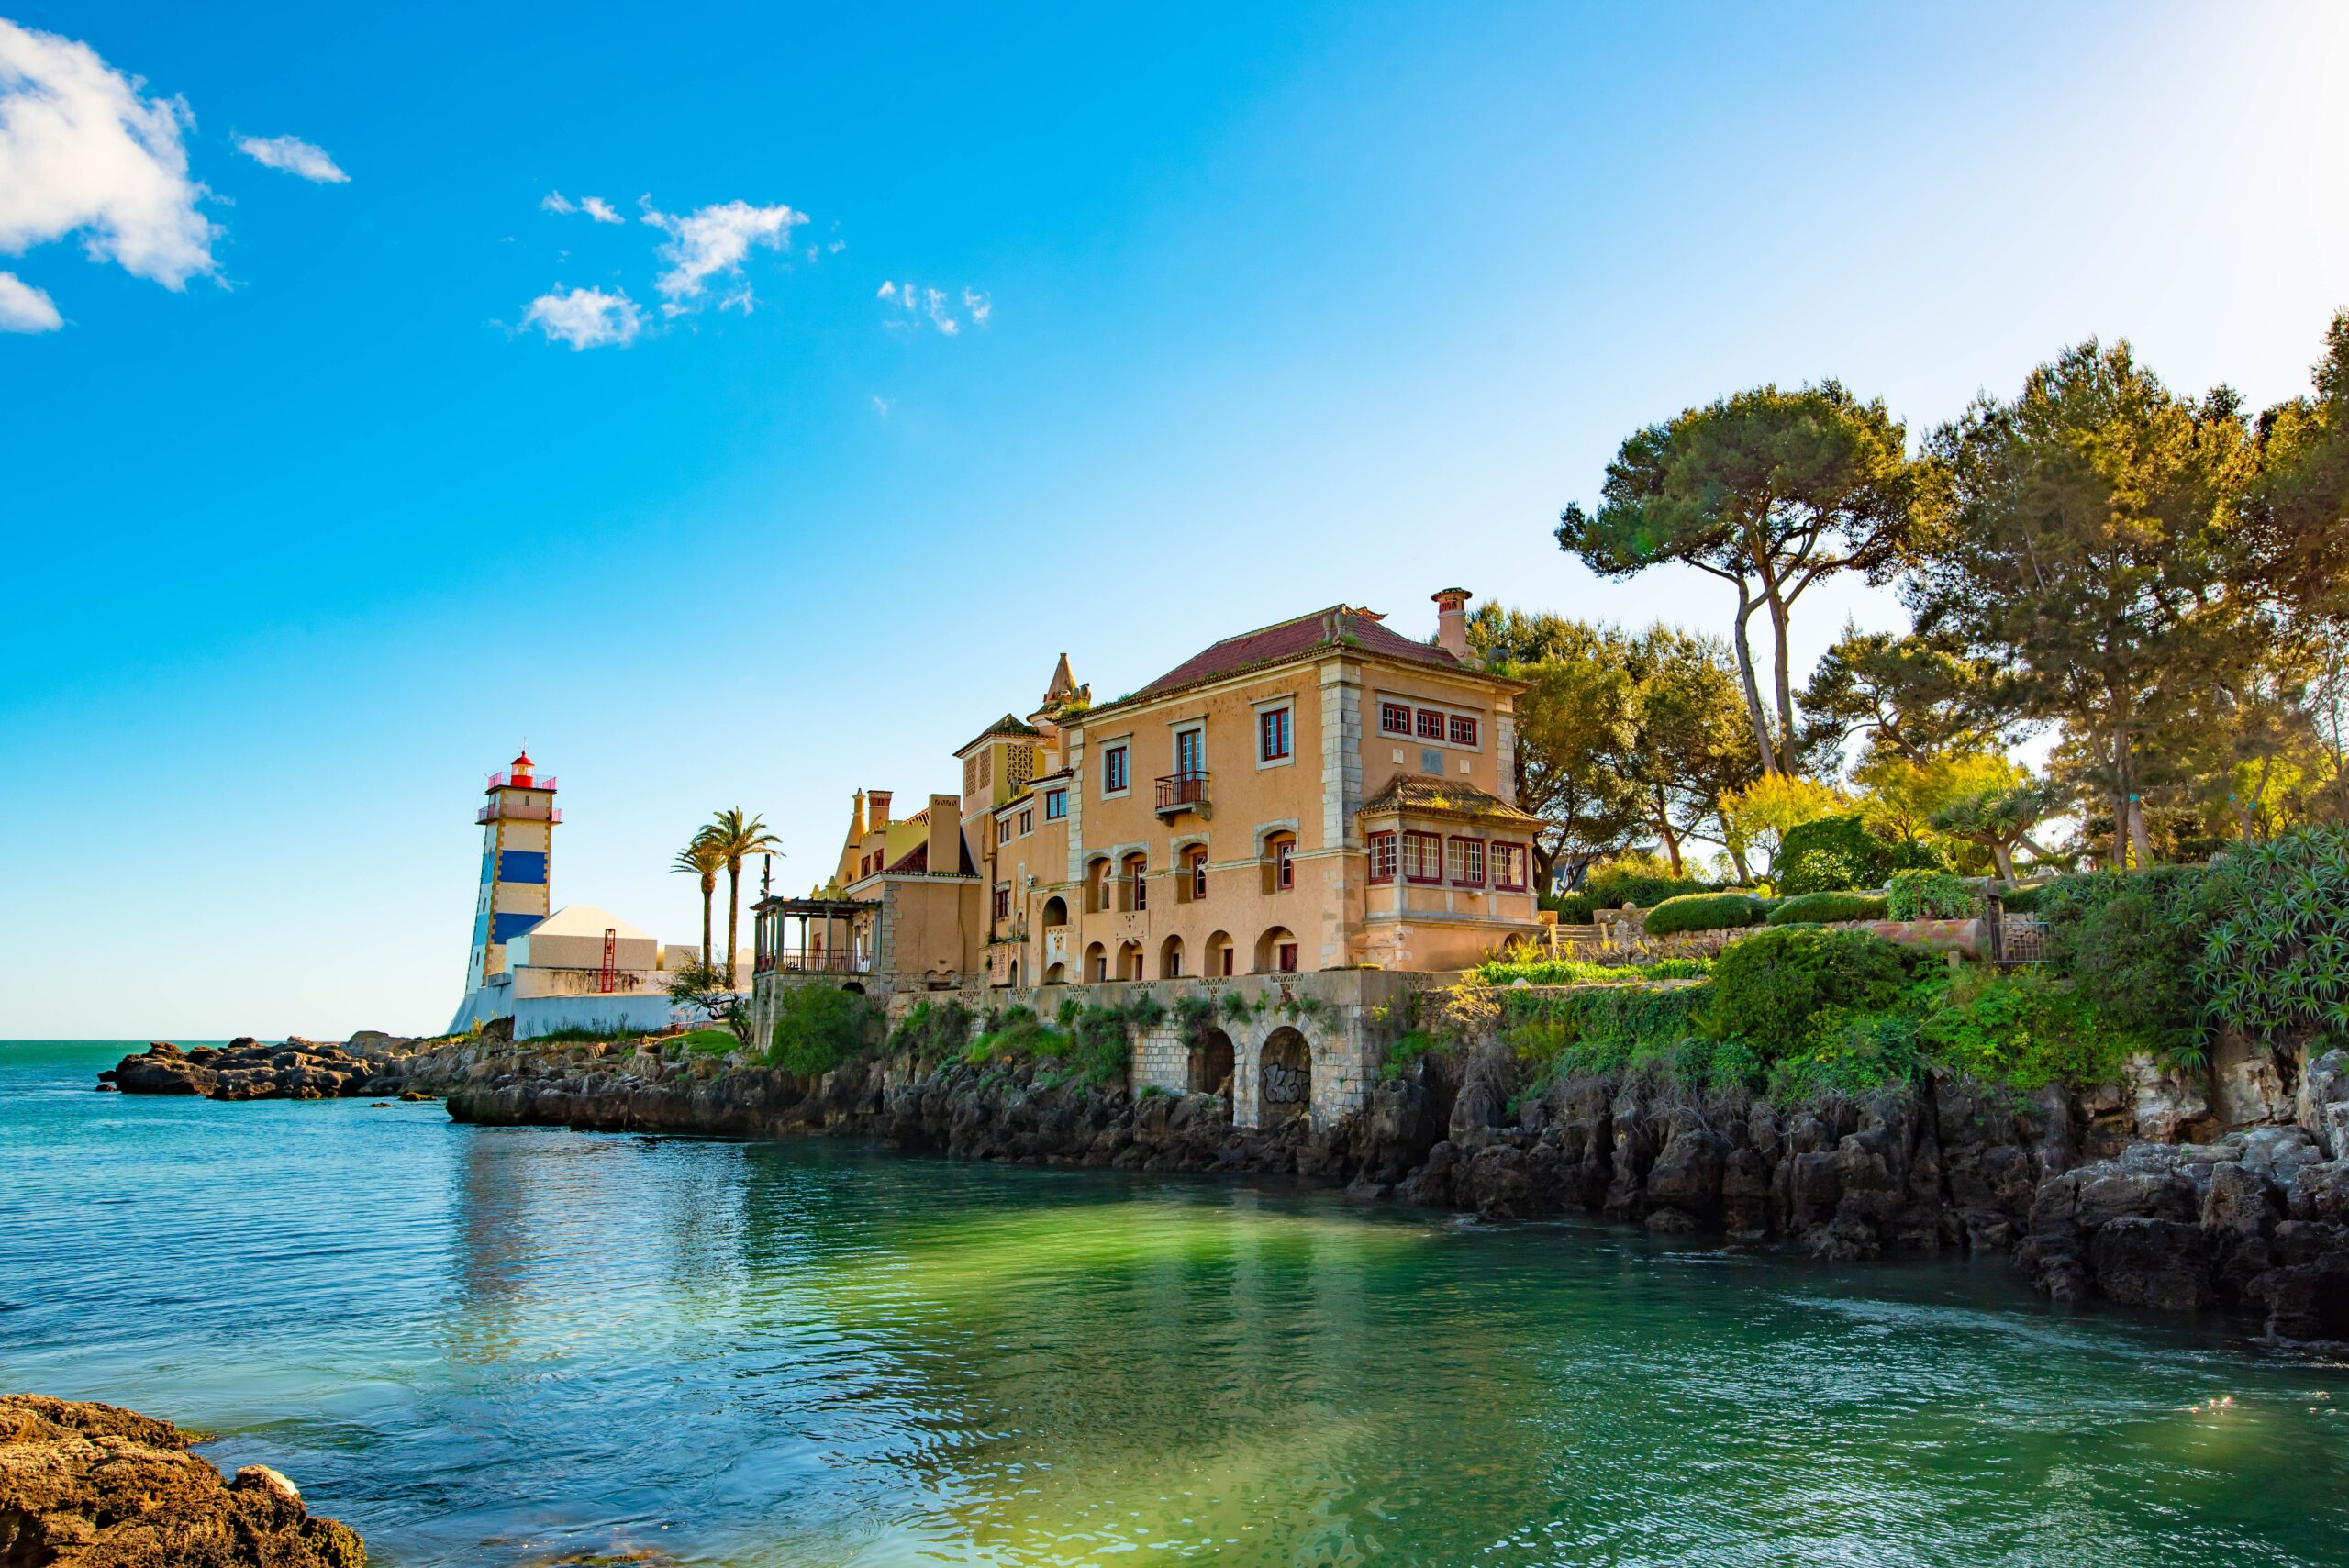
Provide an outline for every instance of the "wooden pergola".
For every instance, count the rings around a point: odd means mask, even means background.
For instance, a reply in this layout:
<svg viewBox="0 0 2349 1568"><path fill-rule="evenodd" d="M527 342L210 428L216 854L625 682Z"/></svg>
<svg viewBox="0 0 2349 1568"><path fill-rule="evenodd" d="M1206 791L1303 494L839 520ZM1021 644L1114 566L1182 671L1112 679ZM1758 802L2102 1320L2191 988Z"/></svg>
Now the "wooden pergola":
<svg viewBox="0 0 2349 1568"><path fill-rule="evenodd" d="M876 904L852 899L770 897L759 900L752 907L758 919L756 967L761 973L774 967L819 972L853 973L859 968L854 950L855 921L876 914ZM796 949L784 944L785 922L795 917L800 922L800 940ZM811 925L821 921L821 930L811 946Z"/></svg>

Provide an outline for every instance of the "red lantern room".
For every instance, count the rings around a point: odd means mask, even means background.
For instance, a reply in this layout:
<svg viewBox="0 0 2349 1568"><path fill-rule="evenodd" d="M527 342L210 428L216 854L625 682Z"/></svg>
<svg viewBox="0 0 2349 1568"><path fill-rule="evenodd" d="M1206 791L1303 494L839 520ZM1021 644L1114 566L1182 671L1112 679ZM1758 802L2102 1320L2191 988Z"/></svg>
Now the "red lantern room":
<svg viewBox="0 0 2349 1568"><path fill-rule="evenodd" d="M533 765L525 748L510 764L513 781L517 785L527 785L532 780Z"/></svg>

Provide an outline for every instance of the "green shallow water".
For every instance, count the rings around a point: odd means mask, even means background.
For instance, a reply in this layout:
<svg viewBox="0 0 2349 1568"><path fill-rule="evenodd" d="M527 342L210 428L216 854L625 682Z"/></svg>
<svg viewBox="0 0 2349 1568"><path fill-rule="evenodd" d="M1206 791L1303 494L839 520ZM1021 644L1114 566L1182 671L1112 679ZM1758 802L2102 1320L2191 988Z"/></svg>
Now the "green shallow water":
<svg viewBox="0 0 2349 1568"><path fill-rule="evenodd" d="M575 1553L650 1550L711 1565L1121 1562L2303 1564L2349 1562L2349 1372L2259 1354L2230 1327L2054 1311L1997 1266L1949 1262L1835 1270L1675 1245L1598 1224L1484 1227L1449 1216L1353 1208L1324 1194L952 1163L818 1142L755 1145L455 1126L438 1105L217 1104L90 1094L116 1046L0 1044L0 1386L118 1402L222 1434L209 1458L278 1465L393 1565L548 1563Z"/></svg>

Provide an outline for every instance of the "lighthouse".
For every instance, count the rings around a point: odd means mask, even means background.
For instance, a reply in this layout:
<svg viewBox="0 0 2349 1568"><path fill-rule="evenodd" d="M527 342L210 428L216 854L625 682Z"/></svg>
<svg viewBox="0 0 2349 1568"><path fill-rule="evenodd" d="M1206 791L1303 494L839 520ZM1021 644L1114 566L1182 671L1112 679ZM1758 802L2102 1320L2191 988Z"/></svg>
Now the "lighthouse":
<svg viewBox="0 0 2349 1568"><path fill-rule="evenodd" d="M506 970L506 943L544 919L551 911L550 886L551 828L562 819L554 801L558 780L539 774L526 749L505 770L490 774L476 821L484 826L483 860L465 987L468 998Z"/></svg>

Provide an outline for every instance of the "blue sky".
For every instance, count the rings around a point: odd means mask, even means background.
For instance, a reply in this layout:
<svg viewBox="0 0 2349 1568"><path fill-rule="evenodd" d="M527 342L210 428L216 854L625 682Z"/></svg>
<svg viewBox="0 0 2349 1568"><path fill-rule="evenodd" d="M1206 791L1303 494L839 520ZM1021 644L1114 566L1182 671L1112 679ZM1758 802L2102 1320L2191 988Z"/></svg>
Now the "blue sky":
<svg viewBox="0 0 2349 1568"><path fill-rule="evenodd" d="M0 1038L437 1029L457 998L477 869L480 778L523 742L564 781L554 892L689 941L698 901L668 856L712 807L740 804L783 832L794 886L824 874L855 788L952 789L952 748L1004 709L1030 706L1063 649L1102 696L1134 688L1215 637L1344 599L1424 633L1439 585L1624 623L1721 624L1714 585L1668 574L1601 585L1553 548L1548 528L1634 427L1747 384L1839 376L1922 429L2085 336L2125 337L2180 386L2231 383L2260 404L2301 391L2330 312L2349 300L2349 13L2332 6L1395 7L791 11L776 8L15 6L10 22L81 44L176 125L205 257L172 287L75 215L117 165L0 150L0 309L55 328L0 333ZM583 291L632 338L574 350L533 323L531 302ZM1864 588L1806 606L1803 651L1898 610ZM294 137L346 178L306 178Z"/></svg>

